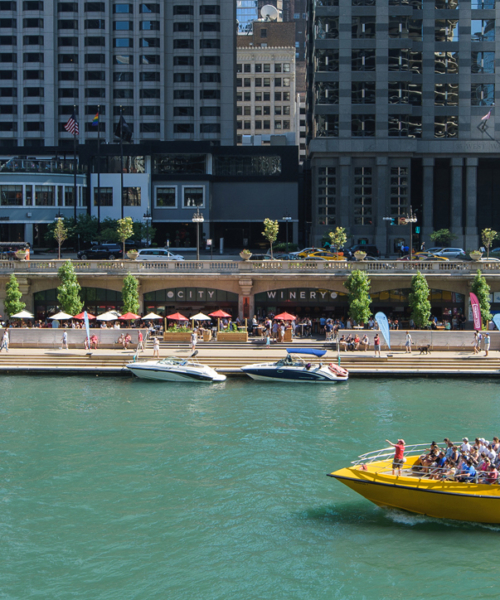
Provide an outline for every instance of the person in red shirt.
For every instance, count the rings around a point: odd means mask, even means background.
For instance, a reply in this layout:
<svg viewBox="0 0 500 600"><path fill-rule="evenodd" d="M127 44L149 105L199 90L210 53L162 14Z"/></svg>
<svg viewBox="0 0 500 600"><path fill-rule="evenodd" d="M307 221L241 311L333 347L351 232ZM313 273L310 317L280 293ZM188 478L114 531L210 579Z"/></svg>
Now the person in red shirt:
<svg viewBox="0 0 500 600"><path fill-rule="evenodd" d="M395 453L392 466L392 475L395 476L395 470L398 469L398 475L401 476L402 474L401 468L404 462L404 458L405 442L403 439L399 439L396 445L388 440L385 441L395 448Z"/></svg>

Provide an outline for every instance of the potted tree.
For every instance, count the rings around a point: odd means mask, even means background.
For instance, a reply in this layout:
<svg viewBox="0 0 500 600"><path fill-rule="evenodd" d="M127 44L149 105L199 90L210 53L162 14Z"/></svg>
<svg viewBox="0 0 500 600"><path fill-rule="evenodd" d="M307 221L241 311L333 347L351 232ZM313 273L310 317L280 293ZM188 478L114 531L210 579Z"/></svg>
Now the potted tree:
<svg viewBox="0 0 500 600"><path fill-rule="evenodd" d="M131 260L136 260L136 259L138 255L138 251L135 249L131 249L127 251L127 257Z"/></svg>
<svg viewBox="0 0 500 600"><path fill-rule="evenodd" d="M478 250L474 250L476 251L470 251L469 254L471 258L475 261L480 261L482 257L482 252Z"/></svg>
<svg viewBox="0 0 500 600"><path fill-rule="evenodd" d="M357 261L361 261L365 259L367 255L366 252L359 250L355 252L354 251L354 256Z"/></svg>

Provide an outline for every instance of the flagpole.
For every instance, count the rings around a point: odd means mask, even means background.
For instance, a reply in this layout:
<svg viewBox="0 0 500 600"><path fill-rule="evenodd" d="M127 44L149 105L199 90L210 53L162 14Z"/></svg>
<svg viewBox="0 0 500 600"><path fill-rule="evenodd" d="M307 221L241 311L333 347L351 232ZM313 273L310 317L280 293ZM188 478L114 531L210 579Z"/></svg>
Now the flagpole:
<svg viewBox="0 0 500 600"><path fill-rule="evenodd" d="M97 110L98 121L97 125L98 129L98 135L97 142L98 140L97 149L97 198L98 220L97 229L100 233L100 216L101 200L100 177L100 105L98 105Z"/></svg>
<svg viewBox="0 0 500 600"><path fill-rule="evenodd" d="M121 169L120 173L121 177L121 193L120 197L121 203L121 217L123 220L124 216L123 191L123 113L123 108L124 107L120 106L120 143Z"/></svg>
<svg viewBox="0 0 500 600"><path fill-rule="evenodd" d="M77 161L76 138L76 123L73 131L74 141L73 147L74 145L74 213L75 227L77 220ZM76 105L74 105L74 109L75 121L76 119Z"/></svg>

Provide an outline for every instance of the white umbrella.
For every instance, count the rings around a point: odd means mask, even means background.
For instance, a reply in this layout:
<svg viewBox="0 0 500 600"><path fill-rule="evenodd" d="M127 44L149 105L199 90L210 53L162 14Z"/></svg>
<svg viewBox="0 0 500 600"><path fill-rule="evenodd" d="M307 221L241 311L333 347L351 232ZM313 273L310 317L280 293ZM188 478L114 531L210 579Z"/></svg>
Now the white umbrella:
<svg viewBox="0 0 500 600"><path fill-rule="evenodd" d="M55 315L51 316L50 319L59 320L68 320L73 318L74 317L70 315L61 311Z"/></svg>
<svg viewBox="0 0 500 600"><path fill-rule="evenodd" d="M25 310L22 311L11 316L10 318L29 319L33 319L34 317L35 316Z"/></svg>
<svg viewBox="0 0 500 600"><path fill-rule="evenodd" d="M102 314L96 317L97 320L104 321L110 321L117 320L121 314L116 311L109 311L107 312Z"/></svg>
<svg viewBox="0 0 500 600"><path fill-rule="evenodd" d="M190 320L205 321L209 321L213 320L208 316L202 313L198 313L198 314L191 317L190 316Z"/></svg>
<svg viewBox="0 0 500 600"><path fill-rule="evenodd" d="M153 320L162 319L164 318L154 313L149 313L149 314L141 318L143 320Z"/></svg>

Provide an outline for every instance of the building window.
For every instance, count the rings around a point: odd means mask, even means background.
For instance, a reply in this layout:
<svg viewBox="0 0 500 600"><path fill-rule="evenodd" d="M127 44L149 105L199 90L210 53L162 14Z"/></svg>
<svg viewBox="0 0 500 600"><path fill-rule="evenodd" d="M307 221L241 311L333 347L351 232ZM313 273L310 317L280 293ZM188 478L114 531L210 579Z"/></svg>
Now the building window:
<svg viewBox="0 0 500 600"><path fill-rule="evenodd" d="M173 76L174 83L193 83L194 81L194 74L192 73L174 73L174 78Z"/></svg>
<svg viewBox="0 0 500 600"><path fill-rule="evenodd" d="M221 113L221 111L220 107L201 107L200 110L200 116L203 117L219 117Z"/></svg>
<svg viewBox="0 0 500 600"><path fill-rule="evenodd" d="M459 88L458 83L440 83L435 85L435 106L458 106L459 102Z"/></svg>
<svg viewBox="0 0 500 600"><path fill-rule="evenodd" d="M352 89L352 95L351 99L353 104L375 104L375 82L353 82L351 87Z"/></svg>
<svg viewBox="0 0 500 600"><path fill-rule="evenodd" d="M103 54L85 54L85 64L105 64L105 55Z"/></svg>
<svg viewBox="0 0 500 600"><path fill-rule="evenodd" d="M337 195L336 178L336 171L335 167L318 167L317 192L317 225L336 225L336 199Z"/></svg>
<svg viewBox="0 0 500 600"><path fill-rule="evenodd" d="M422 137L422 116L398 115L389 114L388 119L388 133L389 137L397 137L420 138Z"/></svg>
<svg viewBox="0 0 500 600"><path fill-rule="evenodd" d="M458 52L435 52L435 72L441 74L458 74L459 70L459 64L458 59L459 55Z"/></svg>
<svg viewBox="0 0 500 600"><path fill-rule="evenodd" d="M220 83L221 79L220 74L218 73L200 73L200 83ZM245 87L246 85L246 79L245 81Z"/></svg>
<svg viewBox="0 0 500 600"><path fill-rule="evenodd" d="M194 30L194 24L190 22L175 22L173 25L173 31L176 32L193 32Z"/></svg>
<svg viewBox="0 0 500 600"><path fill-rule="evenodd" d="M193 49L194 47L194 41L190 39L175 39L173 45L174 49Z"/></svg>
<svg viewBox="0 0 500 600"><path fill-rule="evenodd" d="M251 121L246 120L243 124L245 130L251 130Z"/></svg>
<svg viewBox="0 0 500 600"><path fill-rule="evenodd" d="M477 20L472 19L471 24L471 39L473 42L480 41L488 41L495 42L495 19Z"/></svg>
<svg viewBox="0 0 500 600"><path fill-rule="evenodd" d="M220 40L218 39L201 39L200 42L200 49L220 49Z"/></svg>
<svg viewBox="0 0 500 600"><path fill-rule="evenodd" d="M158 21L142 21L140 24L140 30L147 31L147 30L154 31L159 31L160 29L160 25Z"/></svg>
<svg viewBox="0 0 500 600"><path fill-rule="evenodd" d="M353 114L351 122L351 133L353 137L374 137L375 133L375 114Z"/></svg>
<svg viewBox="0 0 500 600"><path fill-rule="evenodd" d="M458 115L452 116L434 116L434 138L456 138L458 135Z"/></svg>
<svg viewBox="0 0 500 600"><path fill-rule="evenodd" d="M317 137L338 137L339 131L339 115L325 115L317 114L315 117L315 128Z"/></svg>
<svg viewBox="0 0 500 600"><path fill-rule="evenodd" d="M55 195L54 186L35 186L35 206L55 206Z"/></svg>
<svg viewBox="0 0 500 600"><path fill-rule="evenodd" d="M173 7L173 12L174 16L177 15L192 15L194 14L193 10L193 6L177 5Z"/></svg>
<svg viewBox="0 0 500 600"><path fill-rule="evenodd" d="M118 71L120 72L114 72L113 75L113 81L116 82L133 82L134 77L134 73L132 72L124 72Z"/></svg>
<svg viewBox="0 0 500 600"><path fill-rule="evenodd" d="M472 52L472 60L471 69L472 73L495 73L495 52L480 52Z"/></svg>
<svg viewBox="0 0 500 600"><path fill-rule="evenodd" d="M395 218L407 215L408 214L409 204L409 169L405 167L391 167L390 172L390 216Z"/></svg>
<svg viewBox="0 0 500 600"><path fill-rule="evenodd" d="M180 107L174 107L174 117L190 117L194 116L194 107L188 106L182 106Z"/></svg>
<svg viewBox="0 0 500 600"><path fill-rule="evenodd" d="M106 97L106 93L104 88L86 88L85 91L85 98L104 98Z"/></svg>
<svg viewBox="0 0 500 600"><path fill-rule="evenodd" d="M459 39L459 21L457 20L440 19L435 21L435 42L457 42Z"/></svg>
<svg viewBox="0 0 500 600"><path fill-rule="evenodd" d="M24 63L29 62L36 62L43 63L44 61L44 55L41 53L24 53L23 56L23 61ZM59 62L64 62L60 59L64 56L68 56L66 55L59 55ZM69 55L74 57L77 55ZM13 62L16 62L15 58L14 58ZM15 57L15 55L11 56Z"/></svg>
<svg viewBox="0 0 500 600"><path fill-rule="evenodd" d="M160 39L158 38L141 38L140 41L140 47L144 47L159 48L160 46Z"/></svg>
<svg viewBox="0 0 500 600"><path fill-rule="evenodd" d="M202 5L199 10L199 14L202 15L219 15L220 13L220 7L217 5Z"/></svg>
<svg viewBox="0 0 500 600"><path fill-rule="evenodd" d="M361 16L357 17L352 17L352 39L374 39L376 35L376 20L375 16Z"/></svg>
<svg viewBox="0 0 500 600"><path fill-rule="evenodd" d="M219 100L220 98L220 90L200 90L200 99L203 100Z"/></svg>
<svg viewBox="0 0 500 600"><path fill-rule="evenodd" d="M316 71L323 72L330 72L339 70L339 50L328 50L316 49L315 55L316 63Z"/></svg>
<svg viewBox="0 0 500 600"><path fill-rule="evenodd" d="M372 167L354 167L354 223L357 225L372 225L372 206L373 192L372 171Z"/></svg>
<svg viewBox="0 0 500 600"><path fill-rule="evenodd" d="M123 196L122 198L124 206L141 206L141 187L123 187Z"/></svg>
<svg viewBox="0 0 500 600"><path fill-rule="evenodd" d="M200 23L199 28L200 32L220 32L220 23L218 22L204 22Z"/></svg>
<svg viewBox="0 0 500 600"><path fill-rule="evenodd" d="M103 19L92 19L88 20L84 20L84 27L87 29L100 29L104 30L105 28L105 20Z"/></svg>
<svg viewBox="0 0 500 600"><path fill-rule="evenodd" d="M192 90L174 90L174 100L193 100L194 98L194 91ZM159 93L158 96L157 96L159 99ZM159 90L155 90L157 91L159 92Z"/></svg>
<svg viewBox="0 0 500 600"><path fill-rule="evenodd" d="M220 66L220 57L218 56L201 56L200 59L200 65L203 66Z"/></svg>
<svg viewBox="0 0 500 600"><path fill-rule="evenodd" d="M216 123L210 123L206 124L200 124L200 133L203 134L209 134L220 133L220 124Z"/></svg>
<svg viewBox="0 0 500 600"><path fill-rule="evenodd" d="M140 115L143 116L160 116L160 106L141 106L140 109Z"/></svg>
<svg viewBox="0 0 500 600"><path fill-rule="evenodd" d="M494 106L495 92L495 85L491 83L492 84L472 84L471 89L471 106Z"/></svg>
<svg viewBox="0 0 500 600"><path fill-rule="evenodd" d="M23 206L23 185L0 185L0 206Z"/></svg>
<svg viewBox="0 0 500 600"><path fill-rule="evenodd" d="M116 65L133 65L133 55L128 55L118 54L113 56L113 64Z"/></svg>
<svg viewBox="0 0 500 600"><path fill-rule="evenodd" d="M140 133L160 133L160 124L158 123L141 123L140 126Z"/></svg>
<svg viewBox="0 0 500 600"><path fill-rule="evenodd" d="M94 187L94 206L113 206L113 188L109 187L100 187L100 195L99 192L99 188ZM98 201L100 197L100 202Z"/></svg>
<svg viewBox="0 0 500 600"><path fill-rule="evenodd" d="M414 19L404 16L389 16L389 27L388 32L389 38L402 39L409 39L413 41L422 41L422 19Z"/></svg>
<svg viewBox="0 0 500 600"><path fill-rule="evenodd" d="M113 98L116 99L133 99L133 94L134 90L132 89L114 89L113 92Z"/></svg>
<svg viewBox="0 0 500 600"><path fill-rule="evenodd" d="M178 124L174 124L174 133L181 134L186 134L186 133L190 134L194 133L194 124L186 123L182 123Z"/></svg>
<svg viewBox="0 0 500 600"><path fill-rule="evenodd" d="M471 0L471 8L474 9L494 9L495 7L495 0Z"/></svg>
<svg viewBox="0 0 500 600"><path fill-rule="evenodd" d="M183 187L183 208L204 207L204 187Z"/></svg>
<svg viewBox="0 0 500 600"><path fill-rule="evenodd" d="M157 187L156 190L156 207L161 208L175 208L177 203L176 198L176 187Z"/></svg>
<svg viewBox="0 0 500 600"><path fill-rule="evenodd" d="M322 82L320 81L315 83L316 95L316 104L339 104L339 82Z"/></svg>
<svg viewBox="0 0 500 600"><path fill-rule="evenodd" d="M260 31L260 37L263 38L267 38L267 29L263 28L261 28Z"/></svg>
<svg viewBox="0 0 500 600"><path fill-rule="evenodd" d="M85 2L84 5L84 11L87 12L104 12L105 10L105 3L103 2Z"/></svg>
<svg viewBox="0 0 500 600"><path fill-rule="evenodd" d="M125 3L121 3L119 4L115 4L113 7L113 13L118 14L132 14L133 12L133 5L131 4Z"/></svg>
<svg viewBox="0 0 500 600"><path fill-rule="evenodd" d="M317 17L315 24L315 37L317 40L330 39L338 39L339 31L339 17Z"/></svg>
<svg viewBox="0 0 500 600"><path fill-rule="evenodd" d="M388 71L411 72L418 74L422 74L422 53L407 49L389 49L389 60Z"/></svg>
<svg viewBox="0 0 500 600"><path fill-rule="evenodd" d="M113 47L118 48L132 48L133 46L133 39L131 38L115 38L113 41Z"/></svg>
<svg viewBox="0 0 500 600"><path fill-rule="evenodd" d="M132 106L114 106L113 109L113 116L118 116L118 117L122 115L125 116L133 116L134 114L134 107Z"/></svg>
<svg viewBox="0 0 500 600"><path fill-rule="evenodd" d="M250 73L251 71L251 65L249 64L245 64L244 67L244 72L246 73Z"/></svg>
<svg viewBox="0 0 500 600"><path fill-rule="evenodd" d="M160 82L160 73L156 72L141 72L140 75L140 81L143 82Z"/></svg>
<svg viewBox="0 0 500 600"><path fill-rule="evenodd" d="M418 84L403 82L389 82L388 87L388 100L389 104L411 104L419 107L422 103L422 84Z"/></svg>
<svg viewBox="0 0 500 600"><path fill-rule="evenodd" d="M364 49L362 50L353 50L352 53L351 65L352 71L375 71L375 50L370 49L368 50Z"/></svg>

